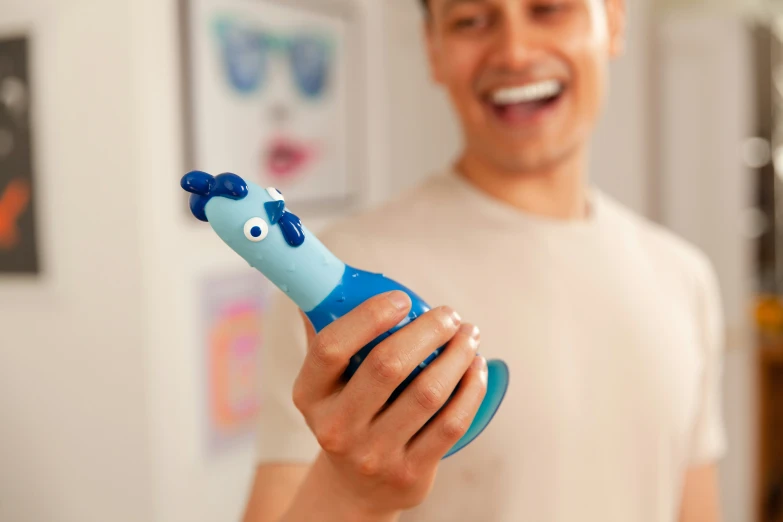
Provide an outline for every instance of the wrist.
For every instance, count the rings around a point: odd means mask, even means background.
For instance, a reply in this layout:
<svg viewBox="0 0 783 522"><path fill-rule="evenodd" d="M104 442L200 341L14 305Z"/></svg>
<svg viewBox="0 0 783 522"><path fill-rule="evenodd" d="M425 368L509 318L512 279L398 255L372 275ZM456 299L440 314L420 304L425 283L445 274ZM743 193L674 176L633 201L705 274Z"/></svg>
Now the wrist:
<svg viewBox="0 0 783 522"><path fill-rule="evenodd" d="M290 509L280 522L294 522L318 520L320 522L397 522L400 512L380 512L376 511L362 499L356 497L342 486L341 481L325 455L321 453L313 464L303 484L299 489Z"/></svg>

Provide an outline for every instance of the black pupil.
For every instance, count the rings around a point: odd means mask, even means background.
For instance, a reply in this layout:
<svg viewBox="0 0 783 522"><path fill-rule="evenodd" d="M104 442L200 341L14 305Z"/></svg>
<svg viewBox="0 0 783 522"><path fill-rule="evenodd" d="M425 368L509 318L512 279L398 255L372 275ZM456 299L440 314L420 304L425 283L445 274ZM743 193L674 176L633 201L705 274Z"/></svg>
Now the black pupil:
<svg viewBox="0 0 783 522"><path fill-rule="evenodd" d="M262 232L262 231L261 227L257 226L255 226L251 228L251 235L256 238L261 236Z"/></svg>

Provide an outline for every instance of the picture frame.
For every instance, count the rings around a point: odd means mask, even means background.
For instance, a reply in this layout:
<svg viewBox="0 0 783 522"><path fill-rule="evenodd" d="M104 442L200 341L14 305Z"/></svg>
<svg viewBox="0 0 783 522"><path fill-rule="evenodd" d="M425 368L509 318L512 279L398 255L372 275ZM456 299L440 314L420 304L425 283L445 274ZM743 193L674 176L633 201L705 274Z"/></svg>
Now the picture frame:
<svg viewBox="0 0 783 522"><path fill-rule="evenodd" d="M261 382L265 377L261 354L266 348L266 334L264 330L264 318L267 313L273 289L264 276L256 271L221 269L202 273L198 283L199 299L193 304L198 307L193 316L199 318L193 326L200 334L198 347L201 364L201 381L203 388L200 399L204 431L204 449L209 455L216 456L253 441L259 421L263 414L260 391Z"/></svg>
<svg viewBox="0 0 783 522"><path fill-rule="evenodd" d="M28 30L7 31L0 35L0 277L29 278L40 278L42 271L41 247L37 182L38 178L35 154L34 96L32 62L32 36Z"/></svg>
<svg viewBox="0 0 783 522"><path fill-rule="evenodd" d="M307 217L339 214L359 206L367 195L367 181L362 174L366 169L366 104L363 37L358 9L353 0L180 0L185 170L201 170L214 175L229 171L265 187L273 186L283 193L291 209Z"/></svg>

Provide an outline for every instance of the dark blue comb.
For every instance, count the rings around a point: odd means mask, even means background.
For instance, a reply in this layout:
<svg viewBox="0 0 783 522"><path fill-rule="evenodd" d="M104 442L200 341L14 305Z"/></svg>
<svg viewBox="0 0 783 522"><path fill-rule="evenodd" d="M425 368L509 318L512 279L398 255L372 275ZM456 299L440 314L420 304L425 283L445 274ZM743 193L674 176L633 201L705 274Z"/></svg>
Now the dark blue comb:
<svg viewBox="0 0 783 522"><path fill-rule="evenodd" d="M238 175L231 173L223 173L216 177L201 171L192 171L184 176L181 181L181 188L192 194L190 198L190 209L194 216L201 221L209 222L205 212L205 207L212 197L224 197L236 200L240 200L246 197L248 193L247 183Z"/></svg>

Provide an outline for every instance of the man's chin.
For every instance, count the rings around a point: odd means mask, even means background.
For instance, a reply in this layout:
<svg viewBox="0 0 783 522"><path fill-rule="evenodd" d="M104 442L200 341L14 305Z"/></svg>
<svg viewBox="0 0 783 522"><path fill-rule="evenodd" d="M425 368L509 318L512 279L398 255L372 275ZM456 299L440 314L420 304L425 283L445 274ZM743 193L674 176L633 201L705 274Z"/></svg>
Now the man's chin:
<svg viewBox="0 0 783 522"><path fill-rule="evenodd" d="M552 174L558 170L573 155L565 151L536 151L532 150L528 151L517 150L510 153L504 153L494 154L492 162L496 165L498 169L510 175L539 175L543 176Z"/></svg>

